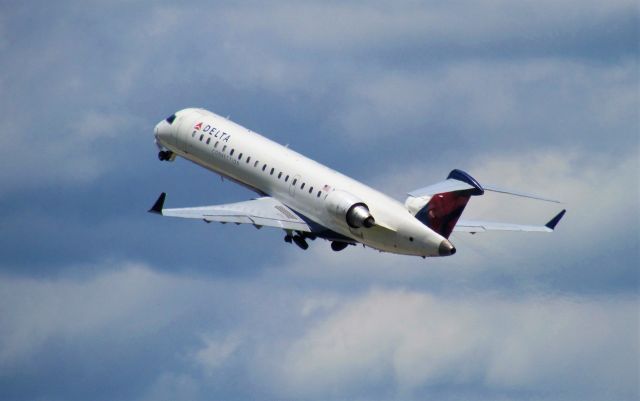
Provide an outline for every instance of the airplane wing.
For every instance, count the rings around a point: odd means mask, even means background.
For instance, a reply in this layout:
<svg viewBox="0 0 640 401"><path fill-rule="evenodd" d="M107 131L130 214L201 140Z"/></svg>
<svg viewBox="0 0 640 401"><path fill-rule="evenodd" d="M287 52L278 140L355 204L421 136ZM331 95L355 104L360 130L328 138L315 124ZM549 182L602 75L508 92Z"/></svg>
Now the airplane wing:
<svg viewBox="0 0 640 401"><path fill-rule="evenodd" d="M199 219L209 222L214 222L242 224L251 224L259 228L266 226L298 231L310 232L312 231L308 224L289 208L274 198L264 197L248 201L228 204L198 207L164 209L164 202L167 194L162 192L149 212L172 217Z"/></svg>
<svg viewBox="0 0 640 401"><path fill-rule="evenodd" d="M552 232L555 228L566 212L566 210L563 210L555 216L543 226L525 225L506 223L482 221L459 219L453 230L454 232L467 232L472 233L488 231L516 231L539 232Z"/></svg>

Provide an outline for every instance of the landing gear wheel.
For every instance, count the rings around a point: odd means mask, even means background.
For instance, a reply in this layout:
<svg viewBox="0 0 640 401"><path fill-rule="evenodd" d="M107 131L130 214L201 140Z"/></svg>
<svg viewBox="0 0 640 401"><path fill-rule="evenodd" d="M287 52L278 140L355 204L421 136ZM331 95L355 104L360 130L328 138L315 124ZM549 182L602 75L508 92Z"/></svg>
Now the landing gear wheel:
<svg viewBox="0 0 640 401"><path fill-rule="evenodd" d="M331 242L331 249L336 252L338 252L346 248L349 244L345 242L336 241L332 241L334 242Z"/></svg>
<svg viewBox="0 0 640 401"><path fill-rule="evenodd" d="M308 244L303 237L296 235L292 237L293 242L302 249L304 250L308 249L309 245Z"/></svg>
<svg viewBox="0 0 640 401"><path fill-rule="evenodd" d="M172 156L172 152L170 151L160 151L158 154L158 159L161 161L166 161L170 160Z"/></svg>

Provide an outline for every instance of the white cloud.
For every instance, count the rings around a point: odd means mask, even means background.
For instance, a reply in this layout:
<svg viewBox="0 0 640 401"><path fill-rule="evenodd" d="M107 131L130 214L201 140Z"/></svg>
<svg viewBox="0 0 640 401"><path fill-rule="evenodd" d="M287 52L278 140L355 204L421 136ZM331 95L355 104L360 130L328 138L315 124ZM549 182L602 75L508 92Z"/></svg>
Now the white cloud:
<svg viewBox="0 0 640 401"><path fill-rule="evenodd" d="M230 21L229 28L237 27L235 33L239 38L255 37L298 50L352 52L407 43L446 44L470 44L508 43L512 37L562 39L574 32L587 31L594 28L593 22L606 19L634 8L634 1L623 0L604 4L596 1L581 2L579 8L571 1L526 1L515 4L496 1L479 3L466 1L443 5L435 2L426 3L413 1L394 4L384 2L330 2L324 3L288 1L271 4L267 7L260 3L239 4L221 10L226 21Z"/></svg>
<svg viewBox="0 0 640 401"><path fill-rule="evenodd" d="M150 348L134 357L155 359L143 353L163 354L163 365L144 367L144 361L134 361L124 354L116 363L135 363L141 366L139 387L149 400L164 394L191 398L223 396L237 391L262 394L264 399L300 398L309 399L376 398L423 399L432 389L443 388L455 399L458 385L493 398L515 393L551 399L630 398L637 394L638 298L630 296L568 298L546 294L506 297L486 292L451 291L446 295L389 284L365 291L329 290L310 284L302 291L296 284L296 276L281 275L231 281L205 280L158 273L142 265L126 264L120 269L81 279L31 279L3 276L0 286L0 369L4 375L23 374L24 364L50 358L48 344L94 344L106 353L142 343L171 345L169 350ZM241 371L247 378L239 390L236 378ZM74 363L93 363L76 354ZM371 388L384 388L383 394L372 393Z"/></svg>
<svg viewBox="0 0 640 401"><path fill-rule="evenodd" d="M229 359L242 343L242 337L236 333L230 333L232 334L225 335L220 340L211 334L203 336L204 346L195 353L194 358L205 370L210 375L214 374L215 370L222 367L227 360Z"/></svg>
<svg viewBox="0 0 640 401"><path fill-rule="evenodd" d="M563 146L568 138L589 138L601 141L604 129L623 143L634 139L630 131L638 125L637 107L638 101L636 65L634 60L615 65L593 65L558 59L522 60L492 60L455 62L439 64L438 68L428 68L417 72L398 70L366 71L346 85L347 98L341 103L344 107L336 117L345 133L360 139L384 136L410 135L424 138L424 146L429 149L431 143L439 143L440 136L453 134L437 132L435 127L447 126L465 134L456 139L462 151L470 142L481 148L513 142L513 138L527 138L527 142L534 142L537 137L540 144Z"/></svg>
<svg viewBox="0 0 640 401"><path fill-rule="evenodd" d="M69 339L99 337L101 332L111 327L110 335L126 338L148 335L172 321L183 309L185 304L177 304L165 297L167 291L182 294L187 288L194 293L198 286L196 280L168 276L152 272L144 265L124 263L118 270L109 270L115 267L107 264L101 268L106 273L85 279L40 279L3 276L0 284L0 369L5 369L20 360L29 360L40 353L45 352L42 348L49 339L64 338Z"/></svg>
<svg viewBox="0 0 640 401"><path fill-rule="evenodd" d="M146 125L136 116L90 110L85 110L72 120L61 121L56 125L41 125L39 121L34 120L18 122L10 116L4 123L6 130L12 134L0 136L1 155L7 166L0 173L0 182L6 189L25 188L46 185L53 182L62 183L86 183L117 167L118 154L114 153L117 145L128 142L123 133L139 131L136 127Z"/></svg>
<svg viewBox="0 0 640 401"><path fill-rule="evenodd" d="M637 395L638 353L637 298L610 301L555 298L529 298L513 300L482 296L439 298L424 293L398 290L375 290L343 303L336 312L310 326L304 336L296 341L288 351L283 366L283 375L287 388L294 397L312 393L319 399L327 395L357 392L378 381L391 379L400 398L421 398L420 393L427 387L472 385L500 394L519 391L540 396L552 399L572 398L598 399L602 396L625 398Z"/></svg>
<svg viewBox="0 0 640 401"><path fill-rule="evenodd" d="M406 43L409 54L424 57L424 46L446 47L449 43L467 43L482 47L501 42L513 31L524 37L540 31L548 25L562 30L567 23L556 15L570 16L570 25L588 29L633 6L633 2L589 2L575 8L572 2L530 2L508 6L500 1L480 6L472 2L449 6L411 2L399 6L338 3L281 2L268 6L253 4L207 4L196 7L136 6L115 24L117 32L101 17L106 14L80 7L60 7L65 16L57 18L55 24L40 24L34 33L7 45L6 67L0 77L1 103L5 116L0 148L9 168L0 173L0 183L7 188L20 185L33 186L49 181L86 182L103 175L110 160L101 149L94 149L82 133L68 131L75 120L95 112L111 117L117 112L102 112L116 103L127 106L137 116L141 101L153 99L166 86L185 88L186 93L208 92L218 96L221 82L242 92L247 89L290 98L300 94L332 105L325 121L338 123L327 131L348 133L354 139L397 133L423 135L439 135L423 129L436 121L494 141L526 127L545 138L568 135L568 131L592 135L605 129L629 137L629 120L635 117L638 100L635 82L637 67L632 61L613 66L544 58L492 58L467 56L455 59L434 59L417 69L384 52ZM74 21L96 21L92 34L83 35ZM120 126L120 132L133 132L132 125L149 126L147 122ZM11 20L20 21L29 14L21 9ZM523 17L540 8L546 11L532 19ZM163 99L164 108L174 99ZM139 18L139 10L144 8L144 18ZM488 18L466 18L469 14ZM588 115L588 123L579 123ZM46 136L40 126L46 124Z"/></svg>

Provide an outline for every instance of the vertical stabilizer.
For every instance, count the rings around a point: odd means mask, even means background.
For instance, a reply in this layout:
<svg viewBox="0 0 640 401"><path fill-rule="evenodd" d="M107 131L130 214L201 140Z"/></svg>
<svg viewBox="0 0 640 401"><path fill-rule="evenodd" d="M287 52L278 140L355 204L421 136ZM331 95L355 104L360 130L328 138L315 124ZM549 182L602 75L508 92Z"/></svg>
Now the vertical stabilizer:
<svg viewBox="0 0 640 401"><path fill-rule="evenodd" d="M472 177L464 171L456 169L450 172L446 181L457 181L469 184L463 189L458 189L434 194L423 208L418 211L415 216L417 219L442 236L448 238L465 208L471 196L475 196L484 194L484 190L480 184Z"/></svg>

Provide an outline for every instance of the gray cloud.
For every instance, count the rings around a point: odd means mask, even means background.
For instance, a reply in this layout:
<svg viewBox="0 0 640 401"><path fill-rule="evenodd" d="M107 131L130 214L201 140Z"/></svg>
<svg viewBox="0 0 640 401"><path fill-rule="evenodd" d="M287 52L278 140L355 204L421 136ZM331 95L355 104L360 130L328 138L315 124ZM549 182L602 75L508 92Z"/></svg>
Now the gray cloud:
<svg viewBox="0 0 640 401"><path fill-rule="evenodd" d="M100 362L104 386L119 384L101 397L150 398L163 394L183 398L235 398L239 394L260 394L263 399L340 399L344 397L384 399L421 399L428 394L446 389L450 399L462 395L470 385L483 398L531 396L544 399L568 399L633 398L637 393L637 300L634 296L595 299L551 296L503 297L489 293L439 295L389 286L359 291L301 291L265 277L239 281L199 280L156 273L144 266L131 264L118 271L82 280L73 279L37 280L3 276L1 297L3 308L0 336L0 365L5 395L20 390L36 397L80 399L70 374L91 382L96 379L73 368L54 372L36 368L64 354L73 365L85 366ZM40 380L42 375L53 375L60 384L52 388L20 388L24 377ZM115 370L124 364L126 373L138 372L128 380ZM376 395L369 393L372 386L382 391ZM117 352L117 359L106 356L107 352ZM92 347L85 356L80 351Z"/></svg>
<svg viewBox="0 0 640 401"><path fill-rule="evenodd" d="M598 398L597 394L609 394L615 398L633 397L636 387L637 361L632 357L621 357L628 351L635 352L634 324L626 319L637 311L635 301L590 304L583 301L557 298L543 299L506 300L493 298L457 297L453 299L434 298L428 294L402 291L374 290L356 299L346 302L334 312L310 327L307 333L289 349L284 367L286 382L296 396L305 397L310 390L316 394L354 394L379 381L391 381L397 392L389 398L411 398L430 387L474 384L499 394L531 391L539 397L548 398L546 392L558 394L573 392L568 398ZM608 337L614 332L622 335L624 346L612 354ZM611 393L610 382L617 379L626 383L621 393ZM592 381L588 378L595 370L583 377L585 364L594 367L600 380ZM601 322L598 328L593 327L593 320ZM576 392L576 382L580 382L581 390ZM574 337L581 332L579 341Z"/></svg>

